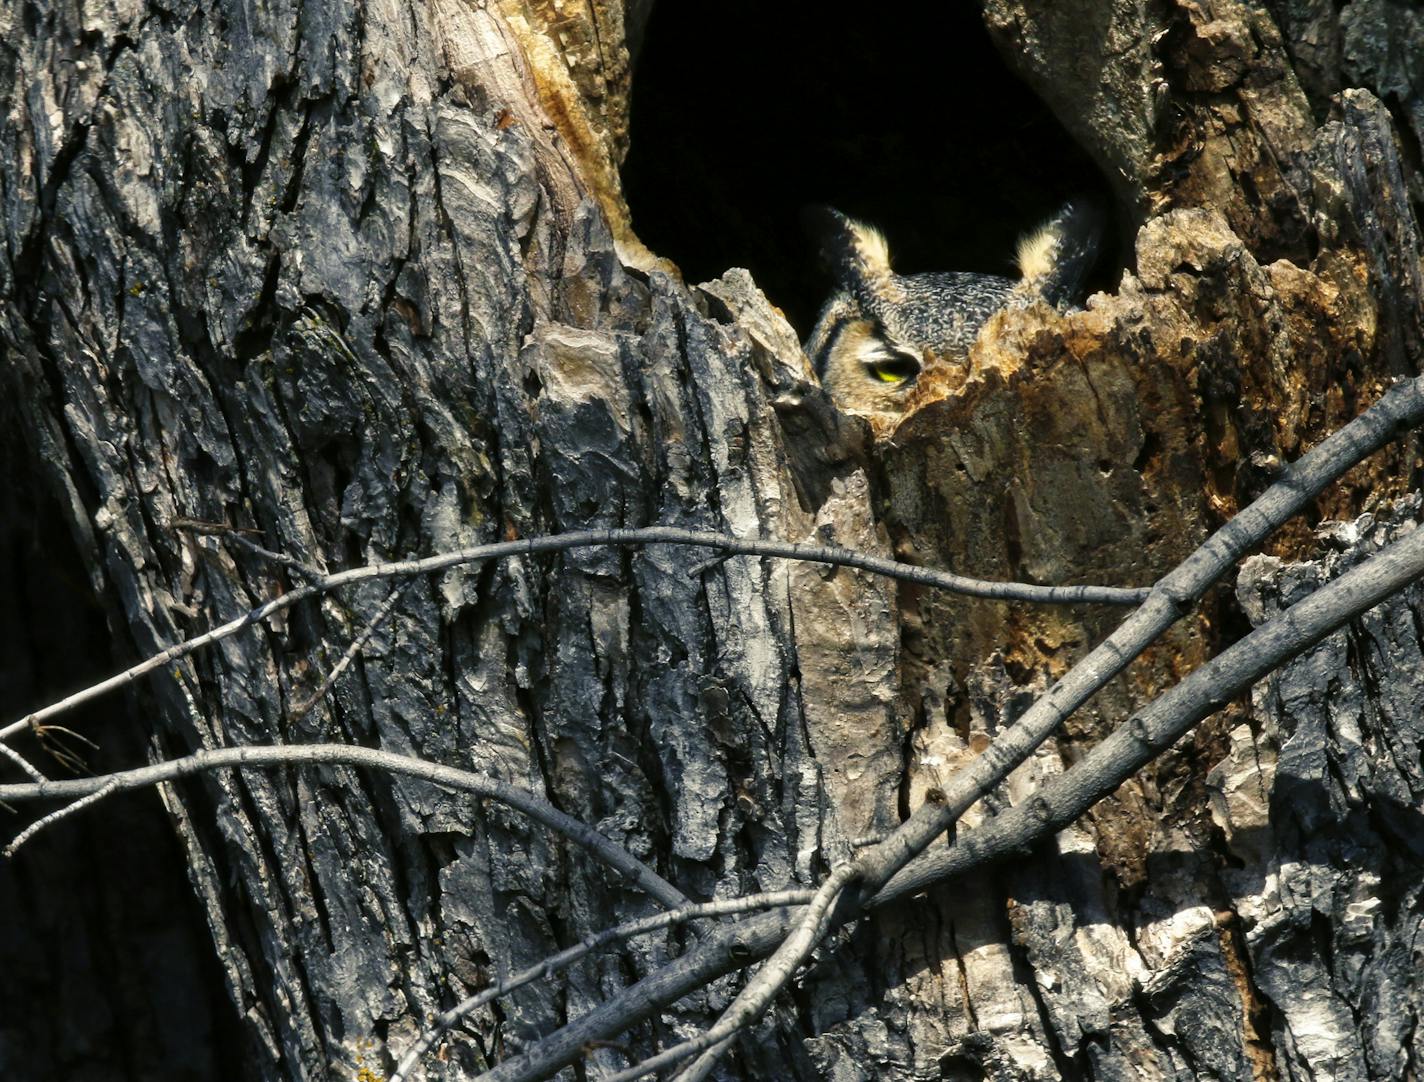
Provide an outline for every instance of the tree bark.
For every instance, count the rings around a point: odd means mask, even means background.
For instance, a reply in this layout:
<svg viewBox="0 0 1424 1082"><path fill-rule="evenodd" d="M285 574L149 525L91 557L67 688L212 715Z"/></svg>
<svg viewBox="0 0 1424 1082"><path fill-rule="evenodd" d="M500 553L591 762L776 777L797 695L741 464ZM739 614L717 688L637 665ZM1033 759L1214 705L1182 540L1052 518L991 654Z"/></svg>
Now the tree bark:
<svg viewBox="0 0 1424 1082"><path fill-rule="evenodd" d="M837 414L808 372L793 331L744 271L692 288L635 236L618 181L647 3L350 4L78 7L24 0L2 14L0 337L10 457L27 481L14 509L68 529L84 579L53 617L93 628L101 605L114 641L93 675L224 622L298 584L289 572L180 522L226 523L321 569L575 529L662 524L894 553L982 578L1145 585L1164 573L1296 457L1424 359L1424 253L1416 214L1424 117L1423 20L1403 4L985 2L984 16L1003 52L1112 180L1135 241L1120 284L1076 313L1033 308L996 315L963 373L917 391L916 409L892 432ZM417 580L321 706L295 714L390 593L379 583L348 589L176 665L76 726L100 745L94 766L242 743L346 741L481 771L536 791L632 851L695 899L816 885L860 837L886 831L1116 623L1114 613L950 599L852 571L654 546L492 562ZM720 1068L722 1078L1407 1078L1420 1061L1421 605L1414 590L1328 641L1210 721L1031 860L944 886L865 920L818 963ZM18 1077L315 1079L384 1076L433 1015L488 982L656 905L583 853L502 807L348 767L203 776L163 790L181 856L158 852L141 878L154 906L179 905L152 880L189 880L207 939L175 918L177 949L113 901L149 846L66 888L25 849L4 888L16 915L72 904L83 933L13 917L3 930L6 969L45 975L0 994L0 1059ZM1370 460L1075 719L994 798L1017 803L1114 725L1310 582L1335 573L1416 515L1418 444L1409 440ZM426 1078L470 1078L658 967L688 942L674 932L601 954L476 1016L422 1067ZM711 1024L738 984L723 978L560 1076L598 1078ZM162 964L187 1007L87 980L85 1026L61 977L103 975L99 945L148 929L107 971ZM79 664L24 686L82 678ZM9 541L17 564L46 563Z"/></svg>

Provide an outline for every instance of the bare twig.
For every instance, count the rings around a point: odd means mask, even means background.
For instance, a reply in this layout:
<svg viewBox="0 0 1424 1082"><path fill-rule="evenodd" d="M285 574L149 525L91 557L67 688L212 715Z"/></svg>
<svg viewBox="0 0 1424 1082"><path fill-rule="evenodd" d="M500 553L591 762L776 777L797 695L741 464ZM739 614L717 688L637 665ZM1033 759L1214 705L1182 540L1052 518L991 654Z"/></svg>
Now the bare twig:
<svg viewBox="0 0 1424 1082"><path fill-rule="evenodd" d="M3 850L3 856L10 859L29 840L46 827L91 805L96 803L118 789L114 782L109 782L87 795L45 816L31 824L17 835Z"/></svg>
<svg viewBox="0 0 1424 1082"><path fill-rule="evenodd" d="M90 778L0 785L0 799L16 802L50 799L100 798L110 793L145 787L210 770L310 765L342 765L371 768L411 777L454 790L470 792L512 807L591 852L665 906L680 907L689 904L688 898L634 856L592 828L531 793L488 776L375 749L339 744L255 746L199 751L190 756L122 772Z"/></svg>
<svg viewBox="0 0 1424 1082"><path fill-rule="evenodd" d="M791 932L747 988L758 982L768 988L767 1003L782 988L832 926L832 909L845 887L860 874L859 862L851 861L838 866L819 889ZM609 1076L604 1082L628 1082L685 1059L697 1052L717 1046L725 1048L738 1031L755 1021L764 1008L758 997L745 997L745 987L712 1028L699 1036L680 1043L637 1064L633 1067ZM695 1064L693 1070L704 1074L715 1064L716 1054L710 1054Z"/></svg>
<svg viewBox="0 0 1424 1082"><path fill-rule="evenodd" d="M730 1036L706 1049L693 1063L674 1078L672 1082L698 1082L706 1078L722 1055L728 1050L735 1041L735 1037Z"/></svg>
<svg viewBox="0 0 1424 1082"><path fill-rule="evenodd" d="M580 942L468 998L439 1016L405 1055L390 1078L390 1082L403 1082L407 1074L453 1025L477 1009L525 985L566 968L591 953L611 944L651 933L678 923L757 910L803 905L811 899L812 892L805 890L786 890L687 906L625 923L585 938Z"/></svg>
<svg viewBox="0 0 1424 1082"><path fill-rule="evenodd" d="M86 745L92 750L98 750L98 744L72 729L56 724L37 725L34 732L42 748L63 767L74 773L88 773L88 766L84 760L82 751L72 750L67 746L67 742Z"/></svg>
<svg viewBox="0 0 1424 1082"><path fill-rule="evenodd" d="M309 580L321 579L323 573L320 569L292 556L267 549L243 535L255 531L223 524L184 518L176 518L171 521L172 528L198 534L220 537L248 551L266 561L286 567Z"/></svg>
<svg viewBox="0 0 1424 1082"><path fill-rule="evenodd" d="M15 765L34 780L40 782L47 780L43 774L19 753L7 745L0 743L0 754L12 761Z"/></svg>
<svg viewBox="0 0 1424 1082"><path fill-rule="evenodd" d="M1068 715L1129 664L1188 608L1238 559L1306 505L1329 484L1424 416L1424 377L1399 382L1371 408L1288 467L1267 491L1154 586L1145 604L996 739L985 752L951 778L895 832L853 861L854 870L837 876L822 889L840 894L829 923L838 924L855 917L887 881L956 821L962 813L1037 748ZM816 942L828 922L814 905L800 919L801 936L778 934L768 924L745 921L735 960L729 957L726 941L709 942L684 959L707 967L705 980L749 963L775 943L796 943L754 976L716 1025L699 1037L679 1045L616 1078L641 1078L655 1062L670 1063L722 1043L763 1011ZM635 1022L657 1009L631 995L619 995L610 1004L593 1011L539 1042L538 1047L486 1074L488 1082L531 1082L574 1060L581 1042L621 1030L624 1025L604 1026L621 1012ZM658 973L633 988L657 977L664 988L683 988L683 974Z"/></svg>
<svg viewBox="0 0 1424 1082"><path fill-rule="evenodd" d="M719 553L693 565L687 572L689 578L698 578L704 574L721 566L732 556L728 553Z"/></svg>
<svg viewBox="0 0 1424 1082"><path fill-rule="evenodd" d="M352 641L319 687L312 695L289 708L289 715L294 719L302 717L322 700L327 695L341 675L352 663L361 650L391 613L412 583L407 581L391 592L362 630Z"/></svg>
<svg viewBox="0 0 1424 1082"><path fill-rule="evenodd" d="M718 549L730 555L766 556L857 568L871 573L975 597L1045 604L1137 604L1148 594L1145 589L1092 586L1049 586L984 581L842 549L767 540L747 539L670 527L583 531L479 546L423 558L369 565L331 574L300 586L208 632L168 648L118 674L23 717L0 730L0 740L132 682L145 675L318 594L370 580L428 574L487 560L602 546L633 547L651 544L683 545Z"/></svg>

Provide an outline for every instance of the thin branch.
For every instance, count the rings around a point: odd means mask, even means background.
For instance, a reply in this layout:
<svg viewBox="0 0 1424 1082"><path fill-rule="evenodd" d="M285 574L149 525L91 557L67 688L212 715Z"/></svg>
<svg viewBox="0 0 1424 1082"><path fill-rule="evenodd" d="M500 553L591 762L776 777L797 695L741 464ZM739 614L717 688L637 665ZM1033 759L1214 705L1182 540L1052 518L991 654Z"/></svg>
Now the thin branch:
<svg viewBox="0 0 1424 1082"><path fill-rule="evenodd" d="M71 750L67 745L68 741L89 746L90 750L98 751L98 744L72 729L56 724L35 726L34 733L42 748L63 767L76 774L89 772L82 750Z"/></svg>
<svg viewBox="0 0 1424 1082"><path fill-rule="evenodd" d="M43 782L47 780L44 774L35 767L17 751L0 742L0 754L7 758L32 779L38 782Z"/></svg>
<svg viewBox="0 0 1424 1082"><path fill-rule="evenodd" d="M964 812L1036 750L1064 720L1130 664L1192 606L1242 555L1264 540L1346 470L1393 438L1400 428L1424 417L1424 377L1398 383L1375 405L1285 469L1274 484L1151 588L1146 601L978 756L955 774L884 841L861 852L851 863L851 871L831 877L797 929L740 992L712 1028L653 1057L637 1067L611 1076L608 1082L627 1082L716 1044L757 1020L824 936L831 923L818 907L822 903L838 902L841 921L954 824ZM860 885L856 893L842 890L853 881Z"/></svg>
<svg viewBox="0 0 1424 1082"><path fill-rule="evenodd" d="M0 801L18 802L45 799L99 798L112 793L154 785L211 770L309 765L344 765L376 769L415 778L453 790L470 792L512 807L583 847L668 908L689 905L689 899L642 862L603 835L534 794L487 776L377 749L338 744L255 746L199 751L190 756L136 769L90 778L0 785Z"/></svg>
<svg viewBox="0 0 1424 1082"><path fill-rule="evenodd" d="M93 792L39 819L18 834L10 844L6 846L2 852L4 857L11 858L29 840L45 828L62 819L78 812L91 805L96 803L118 789L114 782L109 782Z"/></svg>
<svg viewBox="0 0 1424 1082"><path fill-rule="evenodd" d="M625 923L585 938L580 942L468 998L439 1016L405 1055L390 1078L390 1082L402 1082L423 1055L427 1053L453 1025L477 1009L534 981L563 970L589 954L611 944L651 933L676 924L704 918L737 914L757 910L805 905L813 896L810 890L786 890L687 906Z"/></svg>
<svg viewBox="0 0 1424 1082"><path fill-rule="evenodd" d="M524 1051L478 1077L479 1082L535 1082L550 1077L580 1057L584 1049L592 1043L626 1031L682 997L700 989L721 976L743 969L769 954L794 925L792 917L771 913L745 918L712 935L665 966L627 988L612 999L535 1042Z"/></svg>
<svg viewBox="0 0 1424 1082"><path fill-rule="evenodd" d="M858 876L860 869L855 860L837 867L818 890L796 926L754 979L770 988L772 997L788 982L795 971L830 929L832 909L846 886ZM712 1028L696 1037L680 1043L637 1064L633 1067L607 1077L603 1082L629 1082L676 1063L702 1050L724 1045L743 1028L754 1022L762 1010L757 998L745 997L745 987ZM705 1064L704 1072L716 1062L714 1056Z"/></svg>
<svg viewBox="0 0 1424 1082"><path fill-rule="evenodd" d="M412 584L409 580L391 592L367 623L359 635L353 640L317 690L312 695L289 708L289 716L297 720L306 714L328 694L344 671L353 663L356 656L384 622Z"/></svg>
<svg viewBox="0 0 1424 1082"><path fill-rule="evenodd" d="M727 560L731 558L731 553L718 553L692 566L687 572L689 578L695 579L725 564Z"/></svg>
<svg viewBox="0 0 1424 1082"><path fill-rule="evenodd" d="M294 557L267 549L243 535L254 531L219 523L213 523L184 518L174 518L170 524L172 528L198 534L220 537L242 548L268 562L284 566L309 580L319 580L323 575L321 569Z"/></svg>
<svg viewBox="0 0 1424 1082"><path fill-rule="evenodd" d="M856 873L846 875L845 883L857 882L857 889L843 891L832 915L835 925L854 918L883 885L1042 743L1063 720L1123 669L1197 600L1233 563L1309 503L1323 488L1424 417L1424 377L1397 382L1377 403L1284 470L1271 487L1153 587L1146 602L970 764L959 771L897 830L855 860ZM537 1047L481 1076L492 1082L533 1082L574 1060L583 1042L617 1032L657 1009L632 994L652 977L539 1042ZM759 971L711 1030L666 1052L670 1062L720 1043L750 1017L758 1017L781 987L787 959L783 958L774 972ZM766 943L771 927L746 920L734 965L720 939L702 946L693 960L705 966L706 980L745 965L788 937L783 933ZM806 933L797 941L814 940L823 920L807 912L799 923ZM667 989L682 988L685 973L655 975ZM617 1024L620 1013L633 1021Z"/></svg>
<svg viewBox="0 0 1424 1082"><path fill-rule="evenodd" d="M651 544L674 544L717 549L732 555L766 556L857 568L871 573L975 597L1044 604L1137 604L1148 594L1145 589L1092 586L1054 586L984 581L842 549L769 540L741 539L725 535L662 526L645 528L583 531L478 546L434 556L362 566L322 577L303 585L197 637L175 644L118 674L23 717L0 730L0 741L58 714L128 684L149 673L314 596L357 583L379 579L428 574L482 561L593 547L634 547Z"/></svg>
<svg viewBox="0 0 1424 1082"><path fill-rule="evenodd" d="M728 1037L705 1050L694 1063L674 1077L673 1082L702 1082L715 1066L722 1055L728 1050L735 1041L735 1037Z"/></svg>

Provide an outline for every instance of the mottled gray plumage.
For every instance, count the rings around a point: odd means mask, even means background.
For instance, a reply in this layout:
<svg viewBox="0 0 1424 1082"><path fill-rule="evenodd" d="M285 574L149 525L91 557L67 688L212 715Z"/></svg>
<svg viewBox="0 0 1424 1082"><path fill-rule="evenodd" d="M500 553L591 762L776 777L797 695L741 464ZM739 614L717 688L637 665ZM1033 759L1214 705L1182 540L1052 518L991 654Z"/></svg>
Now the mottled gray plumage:
<svg viewBox="0 0 1424 1082"><path fill-rule="evenodd" d="M873 305L862 304L863 310L876 318L887 333L897 341L912 342L921 348L944 358L965 356L984 322L995 312L1009 304L1014 298L1016 282L1006 277L966 272L932 272L897 277L900 297L895 302L883 297L872 298Z"/></svg>

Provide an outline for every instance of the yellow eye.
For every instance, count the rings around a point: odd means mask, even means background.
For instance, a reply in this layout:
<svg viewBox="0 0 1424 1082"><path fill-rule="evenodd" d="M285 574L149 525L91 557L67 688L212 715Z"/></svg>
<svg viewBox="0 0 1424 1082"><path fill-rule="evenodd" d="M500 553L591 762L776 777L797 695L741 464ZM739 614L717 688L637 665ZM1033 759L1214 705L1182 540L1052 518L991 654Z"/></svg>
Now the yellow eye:
<svg viewBox="0 0 1424 1082"><path fill-rule="evenodd" d="M907 356L901 355L869 363L866 367L870 375L884 383L901 383L919 374L920 366L916 360Z"/></svg>

